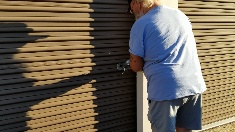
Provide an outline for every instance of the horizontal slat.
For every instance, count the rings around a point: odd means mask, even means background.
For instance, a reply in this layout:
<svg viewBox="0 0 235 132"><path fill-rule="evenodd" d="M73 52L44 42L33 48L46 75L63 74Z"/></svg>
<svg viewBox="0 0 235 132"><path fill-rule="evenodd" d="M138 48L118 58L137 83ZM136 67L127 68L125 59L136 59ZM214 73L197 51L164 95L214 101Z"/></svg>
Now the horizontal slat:
<svg viewBox="0 0 235 132"><path fill-rule="evenodd" d="M214 92L211 91L210 93L208 92L206 92L204 93L205 97L204 95L204 100L210 100L214 99L221 98L228 96L235 95L235 87L232 87L232 89L221 89L220 91Z"/></svg>
<svg viewBox="0 0 235 132"><path fill-rule="evenodd" d="M51 107L50 107L42 109L27 111L27 113L20 112L23 114L34 119L42 118L45 117L50 116L54 116L58 114L61 114L68 113L76 111L89 109L93 108L97 108L98 104L94 103L94 101L91 100L80 102L69 104L59 106ZM17 114L11 114L16 116L14 116L15 118L20 117L20 113L15 113ZM3 118L4 116L5 115L1 116ZM100 107L102 107L101 105Z"/></svg>
<svg viewBox="0 0 235 132"><path fill-rule="evenodd" d="M230 107L222 108L212 111L203 113L203 118L205 118L212 117L217 115L221 115L225 113L234 113L235 109L235 107L229 106Z"/></svg>
<svg viewBox="0 0 235 132"><path fill-rule="evenodd" d="M99 116L97 115L101 115L106 113L96 112L96 111L91 109L90 111L86 110L85 111L81 111L77 112L77 111L72 113L68 113L64 115L60 115L53 117L48 117L48 119L42 119L44 118L37 120L33 120L29 122L28 122L30 127L35 129L36 128L48 126L54 125L62 123L64 123L68 122L72 120L76 120L88 117L97 116L97 119ZM123 112L117 112L113 111L113 113L107 113L111 116L109 116L110 119L112 115L115 119L116 114L119 114L124 112L128 113L129 115L131 111L130 109L118 109ZM82 127L82 125L78 125L74 128L81 127ZM116 108L118 107L113 107ZM124 117L126 116L125 114ZM124 116L119 116L122 117Z"/></svg>
<svg viewBox="0 0 235 132"><path fill-rule="evenodd" d="M61 126L61 128L59 127L58 129L58 126L53 126L46 128L42 128L37 130L37 128L35 132L46 131L61 131L61 130L65 131L69 129L75 129L77 125L78 126L83 125L87 125L88 123L89 122L82 124L75 121L73 121L63 124L65 126ZM108 128L116 126L115 124L123 126L121 125L124 125L129 123L133 123L130 121L135 117L133 116L129 117L131 116L122 117L126 114L123 115L121 115L119 116L123 118L122 119L118 118L119 119L112 120L105 122L106 123L102 125L106 126L110 126ZM99 130L103 130L100 128L99 126ZM135 125L131 125L132 127ZM101 124L100 122L99 124ZM111 130L113 130L112 128Z"/></svg>
<svg viewBox="0 0 235 132"><path fill-rule="evenodd" d="M123 55L121 56L102 57L96 58L91 58L93 59L88 58L80 59L62 60L51 61L41 62L23 63L18 64L0 65L0 75L9 74L23 73L27 71L28 72L48 71L53 70L60 70L71 68L88 67L88 66L92 67L93 66L104 65L117 64L121 62L123 62L128 59L129 56L127 55Z"/></svg>
<svg viewBox="0 0 235 132"><path fill-rule="evenodd" d="M60 44L54 45L52 45L56 43L46 42L44 43L49 44L53 44L50 46L44 45L42 44L37 46L36 42L35 45L35 47L24 47L24 44L18 44L14 46L20 46L18 47L8 47L12 44L10 44L7 46L7 44L4 44L2 45L5 47L2 48L0 48L0 54L6 54L13 53L12 56L17 53L23 53L38 52L55 51L62 51L75 50L75 49L79 50L83 49L85 50L90 49L92 50L96 48L106 48L121 47L125 47L129 44L126 42L122 42L118 43L118 46L116 43L102 44L79 44L79 42L74 42L74 44L69 42L64 42L65 44L59 45ZM103 42L102 39L101 42ZM62 43L64 43L63 42L59 42ZM4 45L6 45L6 48L5 46L4 46ZM67 43L67 46L66 44Z"/></svg>
<svg viewBox="0 0 235 132"><path fill-rule="evenodd" d="M97 4L93 3L82 3L84 4L80 3L63 3L53 2L37 1L33 2L27 1L0 1L0 4L3 6L18 6L31 7L29 6L38 7L54 7L58 8L56 7L74 8L72 7L77 8L92 8L99 9L99 8L103 9L108 8L106 9L111 8L115 9L120 8L127 8L127 4L123 4L117 3L115 4L119 4L119 6L113 5L113 3L100 4L96 3ZM108 6L106 5L109 4Z"/></svg>
<svg viewBox="0 0 235 132"><path fill-rule="evenodd" d="M95 125L86 125L86 126L78 128L70 129L66 131L71 131L84 132L96 132L97 130L95 127Z"/></svg>
<svg viewBox="0 0 235 132"><path fill-rule="evenodd" d="M43 51L47 51L48 48L50 50L48 51L53 51L64 49L64 51L68 50L77 49L83 49L100 48L117 47L121 47L125 44L126 48L128 45L128 40L119 38L121 39L113 39L113 41L107 40L101 40L83 41L74 41L56 42L46 42L28 43L16 43L0 44L1 46L0 48L1 52L0 52L1 54L5 53L9 53L14 52L12 53L25 52L31 52L42 51L41 47L42 49L43 47ZM88 47L85 47L86 46ZM55 50L52 50L53 49Z"/></svg>
<svg viewBox="0 0 235 132"><path fill-rule="evenodd" d="M231 23L230 25L226 23L225 24L221 23L220 24L218 23L219 24L213 23L202 24L201 23L195 24L197 23L193 24L193 29L194 31L199 30L204 30L202 31L207 32L207 30L211 30L209 29L216 31L218 31L220 29L222 29L226 31L227 29L231 29L234 30L235 26L231 25L232 24L234 23ZM216 30L214 30L215 28Z"/></svg>
<svg viewBox="0 0 235 132"><path fill-rule="evenodd" d="M73 112L76 112L82 110L94 109L95 111L93 112L96 112L100 114L104 114L106 113L118 111L124 109L135 108L135 106L133 103L133 101L117 103L114 104L116 105L108 105L104 106L100 105L97 108L98 104L94 103L96 102L90 101L90 104L89 104L81 102L81 103L84 103L78 106L71 104L63 106L64 107L59 106L45 109L41 109L36 111L31 111L27 112L27 116L29 116L34 119L40 119L46 117L58 115L65 114ZM79 117L76 118L84 118L79 116ZM83 115L83 116L87 116L88 117L87 115ZM102 104L102 103L103 102L99 103Z"/></svg>
<svg viewBox="0 0 235 132"><path fill-rule="evenodd" d="M115 51L116 52L128 49L127 47L120 47L116 48L106 48L106 50L102 49L86 50L70 50L60 51L48 52L44 52L28 53L20 53L16 55L13 56L12 59L15 59L19 61L24 59L27 60L27 59L44 57L48 56L48 57L52 56L73 55L77 55L79 58L79 54L88 55L93 55L99 56L99 54L106 54L107 56L116 55ZM10 59L9 54L1 54L0 59ZM123 52L121 53L126 53L124 52Z"/></svg>
<svg viewBox="0 0 235 132"><path fill-rule="evenodd" d="M203 125L204 125L216 122L226 119L230 118L235 116L235 113L227 112L229 113L226 113L214 116L215 117L211 117L209 118L203 119Z"/></svg>
<svg viewBox="0 0 235 132"><path fill-rule="evenodd" d="M210 62L215 62L227 60L234 60L235 58L234 54L219 55L210 56L206 56L199 54L200 61L201 63Z"/></svg>
<svg viewBox="0 0 235 132"><path fill-rule="evenodd" d="M135 121L131 120L134 118L137 118L134 115L133 116L129 116L122 119L120 118L113 120L111 120L97 124L95 125L98 130L104 132L110 132L110 131L114 132L129 131L129 132L132 131L136 131L136 125ZM114 124L118 124L119 125L118 127Z"/></svg>
<svg viewBox="0 0 235 132"><path fill-rule="evenodd" d="M67 3L92 3L107 4L119 4L117 5L121 4L125 4L128 3L124 0L111 0L113 1L105 0L95 0L97 1L90 0L47 0L47 2L52 2ZM1 0L4 1L10 1L8 0ZM22 1L24 0L17 0L21 2Z"/></svg>
<svg viewBox="0 0 235 132"><path fill-rule="evenodd" d="M123 22L127 21L125 22L131 22L134 20L131 18L122 19L113 17L114 18L75 18L59 17L47 17L45 20L45 17L0 17L0 20L3 22L39 22L37 21L46 22L91 22L95 21L100 22L114 22L112 21L120 22L118 21ZM0 7L1 9L1 5ZM108 10L107 12L109 12Z"/></svg>
<svg viewBox="0 0 235 132"><path fill-rule="evenodd" d="M210 36L215 36L213 37L217 36L218 37L224 35L234 35L235 33L234 34L235 29L210 29L212 30L208 29L206 30L194 30L194 35L200 37L201 36L205 36L209 37Z"/></svg>
<svg viewBox="0 0 235 132"><path fill-rule="evenodd" d="M122 47L124 48L107 48L106 51L102 50L103 49L98 49L94 51L92 50L77 50L65 51L47 52L38 52L37 54L33 53L24 53L18 54L14 56L10 55L2 55L0 56L1 62L0 60L0 65L3 64L16 63L23 62L21 63L29 62L46 61L63 60L70 59L89 58L105 56L112 56L123 55L127 55L128 53L128 51L126 47Z"/></svg>
<svg viewBox="0 0 235 132"><path fill-rule="evenodd" d="M197 26L203 26L201 25L206 26L210 26L208 27L213 26L219 26L217 27L224 26L234 26L234 23L221 23L217 22L207 23L200 22L202 23L199 22L197 23L192 23L194 27L194 25Z"/></svg>
<svg viewBox="0 0 235 132"><path fill-rule="evenodd" d="M216 36L210 36L196 37L196 42L199 43L207 43L211 42L209 43L216 42L228 42L235 41L235 35L227 35L225 36L220 36L214 37Z"/></svg>
<svg viewBox="0 0 235 132"><path fill-rule="evenodd" d="M74 85L67 87L64 86L64 87L62 90L61 87L60 87L56 89L50 89L50 92L49 89L43 90L37 90L41 92L39 93L41 94L33 92L21 93L11 93L11 95L7 95L3 96L0 97L0 100L8 102L9 105L11 101L13 104L16 99L18 101L16 102L34 100L44 98L68 95L74 94L78 94L82 93L95 91L104 89L101 87L104 86L107 88L105 89L112 89L110 88L121 86L119 87L130 86L134 84L123 80L120 80L116 81L111 81L105 85L104 84L100 83L94 84L85 84L87 83L81 84ZM121 81L124 84L120 84ZM111 86L114 85L115 83L115 86ZM5 102L2 103L6 104ZM52 92L51 93L51 94L48 93ZM88 83L90 82L86 82Z"/></svg>
<svg viewBox="0 0 235 132"><path fill-rule="evenodd" d="M77 110L73 109L74 106L70 108L69 107L62 109L55 109L49 113L48 112L49 108L47 111L47 114L43 113L41 114L43 115L38 115L38 113L31 111L32 116L27 113L27 117L30 117L31 119L32 120L27 122L27 123L35 127L43 127L49 125L54 125L54 124L66 122L72 120L85 118L99 115L104 114L106 114L119 111L126 110L133 108L135 108L135 105L131 104L131 102L127 102L129 103L121 103L113 105L104 106L100 106L97 108L93 107L95 106L97 107L96 103L95 105L94 103L92 108L91 108L80 110L82 109ZM25 118L25 113L16 114L12 114L11 116L1 116L2 125L3 124L14 123L22 121L27 121L27 118Z"/></svg>
<svg viewBox="0 0 235 132"><path fill-rule="evenodd" d="M197 44L197 47L198 51L203 50L219 49L224 48L229 48L230 50L234 50L233 49L235 46L235 41L233 42L224 42L210 43L205 43Z"/></svg>
<svg viewBox="0 0 235 132"><path fill-rule="evenodd" d="M39 100L40 98L42 102L43 100L47 101L50 101L50 103L56 103L54 104L58 103L58 99L56 102L55 100L56 98L61 100L59 101L65 101L65 98L67 102L70 100L72 101L73 100L76 98L77 99L76 103L78 101L82 101L96 99L98 98L94 96L93 97L92 92L88 92L90 93L85 93L78 95L80 96L76 95L72 95L64 97L62 96L58 97L51 95L47 95L43 94L41 95L46 97L40 97L42 96L38 95L35 97L29 96L29 98L25 97L26 95L23 94L22 96L25 96L21 98L23 99L17 100L16 99L18 98L14 99L15 98L8 100L10 101L2 102L1 105L6 105L7 103L11 103L15 102L16 103L20 103L24 101L29 101L31 99L32 101L38 99L38 102L37 100L35 104L34 102L34 105L39 103L41 101ZM50 98L52 99L47 100L45 99ZM28 102L26 103L31 103L29 102ZM50 97L55 97L53 98ZM61 94L63 94L62 92ZM57 95L59 95L58 93Z"/></svg>
<svg viewBox="0 0 235 132"><path fill-rule="evenodd" d="M235 12L230 11L232 12L228 14L228 12L221 12L223 11L219 12L215 12L217 11L213 9L213 11L211 8L210 12L200 12L196 10L191 10L193 11L195 12L193 12L181 10L185 12L183 13L186 13L188 15L196 15L205 16L205 17L210 15L211 16L221 16L221 17L226 15L227 16L234 16L235 14ZM197 9L200 10L202 9Z"/></svg>
<svg viewBox="0 0 235 132"><path fill-rule="evenodd" d="M63 32L76 32L81 31L79 32L86 31L116 31L116 32L130 29L130 27L108 27L102 26L104 27L26 27L28 28L22 27L12 27L4 28L0 28L0 32L6 32L4 33L14 32L12 33L19 32L27 32L31 31L35 32L35 33L31 35L41 35L42 33L41 34L37 34L36 32L46 32L42 35L51 35L49 34L51 31L56 32L60 31ZM0 36L2 37L12 37L14 34L11 36L11 34L10 34L3 36L4 34ZM20 37L22 36L17 36ZM17 33L19 34L21 33ZM62 32L61 34L63 34ZM24 35L23 33L22 35Z"/></svg>
<svg viewBox="0 0 235 132"><path fill-rule="evenodd" d="M211 2L212 1L208 2L194 1L185 1L183 2L179 1L179 6L180 4L179 8L183 7L186 8L197 8L212 9L222 9L220 8L225 9L234 9L234 6L231 5L234 3L227 3Z"/></svg>
<svg viewBox="0 0 235 132"><path fill-rule="evenodd" d="M225 72L220 72L215 74L205 75L204 77L205 81L219 80L222 79L228 78L235 77L234 71L232 70L233 71Z"/></svg>
<svg viewBox="0 0 235 132"><path fill-rule="evenodd" d="M215 94L215 96L221 91L226 92L226 90L231 90L235 88L235 83L228 83L230 84L225 84L216 86L208 87L208 89L203 93L206 94L208 93L210 96L212 93Z"/></svg>
<svg viewBox="0 0 235 132"><path fill-rule="evenodd" d="M1 17L8 17L12 18L17 17L36 17L34 18L40 17L44 17L46 18L50 17L54 17L61 18L59 17L66 18L115 18L113 17L122 19L125 18L131 18L133 17L128 14L123 13L121 14L113 13L109 13L105 14L90 12L92 13L83 12L85 13L79 13L67 12L69 13L63 12L59 13L47 12L39 12L41 13L31 11L29 12L24 12L20 11L14 12L6 11L2 12L4 11L0 12ZM123 10L126 11L128 7L127 7Z"/></svg>
<svg viewBox="0 0 235 132"><path fill-rule="evenodd" d="M217 98L216 100L214 99L204 102L204 104L202 105L206 106L215 104L225 102L227 102L235 99L235 96L233 95L228 95L228 96L221 98Z"/></svg>
<svg viewBox="0 0 235 132"><path fill-rule="evenodd" d="M53 110L53 108L60 107L64 107L67 105L81 106L84 105L79 102L84 102L91 101L92 99L92 103L94 103L100 106L106 105L110 105L114 103L119 103L127 101L131 101L135 99L134 95L133 93L129 93L127 94L122 94L122 96L114 96L107 98L98 98L93 96L89 96L92 94L84 94L80 95L83 97L79 98L73 98L73 96L66 96L66 98L60 97L53 98L49 100L45 100L40 102L40 103L37 101L32 101L25 103L18 103L14 105L4 105L4 106L1 110L1 114L3 115L17 113L23 112L27 113L27 111L32 111L44 109L50 109L50 106ZM80 107L79 110L80 110L88 108L92 108L94 106L86 105L88 106ZM93 99L96 99L94 102ZM60 100L61 101L56 101L56 100ZM77 96L76 94L75 96Z"/></svg>
<svg viewBox="0 0 235 132"><path fill-rule="evenodd" d="M0 94L2 95L11 93L13 90L15 93L22 92L32 91L39 90L48 89L62 87L72 86L82 84L88 82L92 83L95 82L100 82L113 80L117 79L118 80L124 78L132 78L136 75L129 74L125 74L125 76L124 76L119 72L115 72L111 74L110 73L96 74L84 76L71 77L58 79L53 80L49 80L33 82L34 86L33 88L31 83L25 83L6 85L1 85L0 88Z"/></svg>
<svg viewBox="0 0 235 132"><path fill-rule="evenodd" d="M234 83L235 81L235 77L231 77L229 78L225 78L217 80L207 81L206 80L207 87L211 87L218 86L226 84Z"/></svg>
<svg viewBox="0 0 235 132"><path fill-rule="evenodd" d="M73 86L67 87L61 87L56 89L44 90L38 90L39 93L32 91L34 92L21 93L8 95L4 95L0 96L0 101L3 101L0 105L11 104L15 103L20 102L35 100L43 100L55 97L63 96L67 96L75 94L80 94L92 92L99 90L103 90L103 86L107 90L103 93L108 92L114 91L118 92L116 94L120 92L122 90L119 88L120 90L120 91L113 89L116 87L126 87L129 86L134 85L134 83L122 80L123 81L120 80L116 81L110 81L109 83L105 84L102 83L94 84L94 86L91 84L81 84ZM127 91L130 88L126 88ZM78 97L80 96L78 95L77 95ZM121 83L122 81L122 85Z"/></svg>
<svg viewBox="0 0 235 132"><path fill-rule="evenodd" d="M178 2L181 4L184 3L181 1L184 1L189 3L193 2L191 3L204 3L210 4L210 2L214 3L218 3L219 2L221 4L226 3L224 4L229 3L231 4L235 1L231 0L201 0L197 1L193 0L183 0ZM208 2L209 3L207 3L207 2Z"/></svg>
<svg viewBox="0 0 235 132"><path fill-rule="evenodd" d="M119 9L121 8L117 6L114 6L119 8L112 8L112 6L108 7L107 5L106 8L97 8L93 7L89 8L83 7L82 8L74 7L42 7L36 6L38 7L32 6L14 6L8 5L10 6L4 5L6 6L1 5L0 7L0 11L17 11L40 12L66 12L64 13L68 12L85 13L92 13L90 12L102 13L106 12L107 13L116 13L125 14L128 7L127 8L127 3L123 8ZM126 10L124 9L125 7L126 9Z"/></svg>
<svg viewBox="0 0 235 132"><path fill-rule="evenodd" d="M22 123L18 123L13 125L8 125L0 128L0 130L11 131L17 131L22 130L20 131L27 129L22 125L23 121ZM134 97L132 95L128 94L126 95L122 95L122 97L119 96L108 98L106 98L111 100L105 100L107 101L111 101L112 98L117 102L121 102L125 100L128 100L128 98L130 99L131 97L133 101ZM76 128L80 126L82 126L94 124L99 122L93 122L91 119L92 118L94 117L89 117L90 119L85 121L86 122L85 125L83 120L78 120L75 122L81 122L77 124L76 123ZM60 125L64 125L63 128L67 127L65 126L71 126L65 123L62 124L58 124L55 126L60 127L62 126ZM39 129L39 131L41 131L45 129L43 128ZM73 128L69 128L67 129L71 129ZM37 131L35 130L37 129L33 130L33 131ZM46 128L47 128L49 127L45 127L46 130ZM111 103L113 102L109 102ZM59 130L61 130L60 128Z"/></svg>
<svg viewBox="0 0 235 132"><path fill-rule="evenodd" d="M31 27L105 27L130 27L130 29L132 25L133 24L128 21L110 22L104 22L106 21L100 22L93 21L91 22L65 22L67 21L61 22L43 22L43 23L39 21L31 22L26 22L24 21L23 23L19 22L2 22L0 25L1 28L8 27L6 28L18 27L22 27L26 28Z"/></svg>
<svg viewBox="0 0 235 132"><path fill-rule="evenodd" d="M214 49L200 50L197 52L201 55L207 56L214 55L220 55L233 54L235 51L235 49L231 48L221 48L217 49Z"/></svg>
<svg viewBox="0 0 235 132"><path fill-rule="evenodd" d="M6 126L1 126L0 131L27 131L31 128L25 126L25 122L19 122L21 123L10 124ZM82 120L71 121L73 122L72 126L73 124L73 127L69 127L69 129L74 128L74 126L77 126L82 124L85 125L83 124L88 125L92 125L97 123L99 122L95 120L95 117L88 117L90 118L86 118ZM68 127L69 126L70 126L69 122L65 123L62 123ZM34 129L31 131L36 132L37 130L37 129ZM57 127L60 125L59 123ZM40 131L41 131L43 130L38 130Z"/></svg>
<svg viewBox="0 0 235 132"><path fill-rule="evenodd" d="M204 0L202 1L214 2L227 3L234 3L234 1L232 0Z"/></svg>
<svg viewBox="0 0 235 132"><path fill-rule="evenodd" d="M212 111L219 109L226 108L232 106L234 106L235 104L235 100L231 100L225 103L223 102L219 103L206 106L202 106L204 107L203 112L204 113Z"/></svg>
<svg viewBox="0 0 235 132"><path fill-rule="evenodd" d="M229 16L223 17L223 19L218 18L221 16L208 17L207 15L205 18L203 18L191 17L193 16L189 17L191 21L192 22L196 22L194 23L199 22L211 23L214 22L219 22L223 23L221 22L226 23L234 23L235 21L233 17Z"/></svg>
<svg viewBox="0 0 235 132"><path fill-rule="evenodd" d="M53 117L54 116L50 117L42 118L38 120L34 119L35 120L31 119L32 118L28 116L28 118L30 118L30 121L28 121L28 125L32 126L30 127L34 126L34 130L36 128L45 126L45 124L52 125L55 123L63 123L63 121L60 121L61 119L65 121L69 121L68 117L69 118L72 120L79 119L80 117L83 118L90 117L98 115L99 114L95 112L94 109L89 109L85 110L80 110L78 111L65 114L63 114ZM15 123L20 122L27 121L27 118L25 118L24 112L21 116L23 117L19 117L20 115L17 117L12 117L13 118L8 120L8 119L3 120L1 120L5 122L4 123L0 125L6 125L12 123L12 124ZM58 118L57 120L54 118ZM11 116L9 116L10 119ZM4 119L4 117L2 118ZM7 124L4 124L5 123Z"/></svg>
<svg viewBox="0 0 235 132"><path fill-rule="evenodd" d="M229 66L234 66L235 65L235 61L233 60L225 60L221 61L211 62L205 63L201 63L202 71L205 69L206 70L212 68L222 67Z"/></svg>
<svg viewBox="0 0 235 132"><path fill-rule="evenodd" d="M107 31L85 31L79 32L73 31L69 32L65 31L67 32L61 31L62 32L58 31L54 31L56 32L52 31L46 32L32 33L18 34L20 33L5 33L1 35L0 33L0 38L8 38L12 37L17 38L24 38L33 36L37 37L38 36L42 38L46 38L47 36L54 37L58 37L75 36L94 36L92 37L100 36L104 36L108 34L111 35L128 35L129 37L129 32L128 28L121 28L115 31L113 31L113 29L108 30L107 28ZM123 31L120 31L121 30Z"/></svg>
<svg viewBox="0 0 235 132"><path fill-rule="evenodd" d="M58 70L46 71L40 72L26 73L22 74L18 74L10 75L0 76L0 84L2 85L19 83L26 82L32 82L34 81L56 79L62 78L79 76L84 75L89 75L101 73L117 72L116 64L114 65L99 66L91 67L77 68Z"/></svg>
<svg viewBox="0 0 235 132"><path fill-rule="evenodd" d="M221 8L214 9L208 8L199 8L195 7L189 8L182 6L180 6L180 10L184 12L187 16L196 16L200 17L204 15L202 14L207 14L207 16L213 16L217 14L224 14L224 16L231 16L229 15L235 13L235 11L234 10L230 10ZM199 14L194 14L197 13Z"/></svg>
<svg viewBox="0 0 235 132"><path fill-rule="evenodd" d="M85 41L89 40L91 41L97 39L95 40L106 39L116 39L120 38L121 39L125 39L129 38L129 35L117 35L113 34L115 35L110 34L112 35L100 36L71 36L55 37L49 37L45 35L46 36L30 36L26 38L13 38L15 39L9 38L2 38L0 39L0 43L8 43L12 42L10 43L21 42L53 42L54 40L54 42L58 41L56 42L65 41L76 41L87 40Z"/></svg>
<svg viewBox="0 0 235 132"><path fill-rule="evenodd" d="M208 75L214 75L214 73L216 77L216 74L221 73L228 73L229 75L229 72L234 71L235 71L235 67L233 66L228 66L224 67L220 66L219 68L215 68L207 69L202 70L203 74L203 75L207 76Z"/></svg>
<svg viewBox="0 0 235 132"><path fill-rule="evenodd" d="M98 129L103 131L101 132L111 132L109 131L116 132L120 132L127 131L129 132L134 131L132 132L137 131L135 125L136 127L136 123L134 122L130 122L132 121L125 118L123 121L120 119L117 120L120 122L114 121L106 122L105 127L101 127L104 129ZM121 125L117 127L113 124L119 124ZM107 126L113 126L112 128ZM136 118L134 117L129 117L132 118ZM105 129L108 128L110 129Z"/></svg>

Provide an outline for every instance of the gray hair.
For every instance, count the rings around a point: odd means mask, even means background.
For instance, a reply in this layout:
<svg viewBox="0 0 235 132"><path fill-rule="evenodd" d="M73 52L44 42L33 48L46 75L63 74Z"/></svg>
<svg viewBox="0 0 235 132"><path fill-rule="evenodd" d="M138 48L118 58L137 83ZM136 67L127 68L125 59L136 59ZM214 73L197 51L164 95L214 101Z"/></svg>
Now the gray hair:
<svg viewBox="0 0 235 132"><path fill-rule="evenodd" d="M134 0L138 2L143 2L143 6L146 8L148 8L152 6L156 0L138 0ZM159 0L157 0L157 1L161 1Z"/></svg>
<svg viewBox="0 0 235 132"><path fill-rule="evenodd" d="M142 2L143 2L143 4L144 8L148 8L152 6L155 0L137 0L135 1Z"/></svg>

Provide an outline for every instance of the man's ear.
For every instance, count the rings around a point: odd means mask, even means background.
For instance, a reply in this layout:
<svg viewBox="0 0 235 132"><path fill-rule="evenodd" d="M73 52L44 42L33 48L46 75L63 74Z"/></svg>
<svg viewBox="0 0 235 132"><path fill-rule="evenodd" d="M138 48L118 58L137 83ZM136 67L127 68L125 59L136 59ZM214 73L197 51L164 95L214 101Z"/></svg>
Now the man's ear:
<svg viewBox="0 0 235 132"><path fill-rule="evenodd" d="M143 10L143 6L142 2L136 2L137 5L135 6L138 8L138 12L139 11Z"/></svg>

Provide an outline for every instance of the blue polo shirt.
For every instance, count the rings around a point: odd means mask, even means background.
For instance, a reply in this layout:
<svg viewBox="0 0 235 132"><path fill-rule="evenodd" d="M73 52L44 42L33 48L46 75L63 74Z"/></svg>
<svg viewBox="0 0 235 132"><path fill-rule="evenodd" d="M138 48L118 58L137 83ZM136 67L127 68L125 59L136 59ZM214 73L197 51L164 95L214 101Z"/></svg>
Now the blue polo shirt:
<svg viewBox="0 0 235 132"><path fill-rule="evenodd" d="M206 90L206 86L202 74L199 60L196 47L196 44L192 30L192 26L187 16L179 10L171 8L162 5L151 9L150 11L136 21L133 25L130 33L129 48L130 46L129 52L135 55L142 57L144 60L144 64L143 71L147 79L148 83L147 87L148 89L148 99L153 100L159 101L166 100L170 100L200 93L204 92Z"/></svg>

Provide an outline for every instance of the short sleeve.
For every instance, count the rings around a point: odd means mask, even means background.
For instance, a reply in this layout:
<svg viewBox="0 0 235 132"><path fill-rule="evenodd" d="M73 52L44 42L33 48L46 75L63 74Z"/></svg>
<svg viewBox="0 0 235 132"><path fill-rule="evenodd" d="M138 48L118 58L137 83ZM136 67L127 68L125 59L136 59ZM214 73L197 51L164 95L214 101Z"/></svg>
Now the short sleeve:
<svg viewBox="0 0 235 132"><path fill-rule="evenodd" d="M135 36L137 35L132 34L130 35L129 46L129 52L135 55L139 56L143 58L144 56L144 47L143 42L140 38L140 37Z"/></svg>

